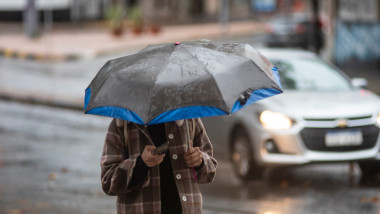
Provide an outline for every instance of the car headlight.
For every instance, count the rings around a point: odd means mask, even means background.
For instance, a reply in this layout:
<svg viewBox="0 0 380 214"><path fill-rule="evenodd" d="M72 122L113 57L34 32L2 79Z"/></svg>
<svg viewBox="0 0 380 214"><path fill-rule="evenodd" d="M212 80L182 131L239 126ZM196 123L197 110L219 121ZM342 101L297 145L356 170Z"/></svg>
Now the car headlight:
<svg viewBox="0 0 380 214"><path fill-rule="evenodd" d="M376 119L377 123L378 124L380 125L380 112L377 117L377 121Z"/></svg>
<svg viewBox="0 0 380 214"><path fill-rule="evenodd" d="M271 129L288 129L292 126L292 122L290 118L284 114L283 113L275 112L268 110L264 110L260 115L260 122L263 126L264 128Z"/></svg>

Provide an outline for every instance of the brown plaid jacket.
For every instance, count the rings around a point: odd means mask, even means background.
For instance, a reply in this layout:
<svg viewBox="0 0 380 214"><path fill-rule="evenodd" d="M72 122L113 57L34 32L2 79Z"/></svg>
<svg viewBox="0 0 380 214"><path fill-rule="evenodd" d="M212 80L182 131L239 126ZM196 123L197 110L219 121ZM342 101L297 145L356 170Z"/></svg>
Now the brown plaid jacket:
<svg viewBox="0 0 380 214"><path fill-rule="evenodd" d="M118 125L115 118L111 123L107 134L101 159L101 179L103 191L108 195L117 196L117 214L161 214L160 189L160 176L159 165L150 169L146 178L139 187L129 188L129 185L137 158L141 153L146 145L154 145L145 126L124 121L123 125ZM213 149L200 118L193 120L185 120L189 125L190 133L194 132L193 141L194 147L199 147L204 154L204 164L202 168L196 170L196 174L198 183L195 182L192 170L186 166L183 155L188 149L186 141L186 125L173 122L169 122L165 124L167 139L169 142L169 152L175 180L180 198L183 213L189 214L202 213L202 196L197 184L208 183L213 181L216 171L217 162L213 157ZM126 124L128 129L123 129ZM195 120L195 124L191 123Z"/></svg>

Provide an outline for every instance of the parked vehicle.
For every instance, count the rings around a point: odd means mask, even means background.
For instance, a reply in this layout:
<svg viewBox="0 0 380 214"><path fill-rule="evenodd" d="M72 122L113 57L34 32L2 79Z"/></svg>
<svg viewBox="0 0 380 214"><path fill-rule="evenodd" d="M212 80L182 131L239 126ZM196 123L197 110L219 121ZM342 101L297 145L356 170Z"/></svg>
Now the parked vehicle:
<svg viewBox="0 0 380 214"><path fill-rule="evenodd" d="M305 15L291 15L287 16L282 16L276 17L272 19L267 23L266 28L267 35L266 39L266 43L268 47L297 47L307 49L310 43L310 35L312 28L312 24L309 18Z"/></svg>
<svg viewBox="0 0 380 214"><path fill-rule="evenodd" d="M214 150L217 157L229 156L237 176L243 180L255 179L260 178L269 167L300 165L312 163L339 162L357 162L364 176L373 176L380 172L380 142L379 138L380 122L380 100L378 96L363 88L367 82L363 79L350 79L341 71L335 67L323 61L314 54L307 51L283 49L266 49L261 51L278 68L283 88L285 93L259 101L229 116L210 117L202 119L208 134L214 146Z"/></svg>

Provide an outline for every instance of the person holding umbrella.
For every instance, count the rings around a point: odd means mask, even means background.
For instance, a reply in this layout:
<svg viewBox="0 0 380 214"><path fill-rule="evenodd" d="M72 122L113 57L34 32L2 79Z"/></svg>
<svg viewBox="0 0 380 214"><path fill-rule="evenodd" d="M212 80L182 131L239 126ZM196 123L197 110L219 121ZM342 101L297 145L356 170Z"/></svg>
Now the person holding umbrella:
<svg viewBox="0 0 380 214"><path fill-rule="evenodd" d="M105 142L101 160L101 173L102 187L105 193L109 195L117 196L117 213L121 214L128 213L202 213L202 196L197 184L209 183L213 181L216 172L217 162L213 157L213 149L202 123L200 119L182 120L145 126L117 119L113 119L109 127ZM159 154L154 150L158 147L168 142L168 149ZM186 134L189 130L191 134L191 148L188 148Z"/></svg>
<svg viewBox="0 0 380 214"><path fill-rule="evenodd" d="M106 138L101 163L102 187L106 194L118 196L117 209L119 213L202 213L202 197L197 184L212 182L215 176L217 163L213 156L213 149L200 118L214 116L231 114L260 100L283 93L277 68L258 51L248 44L228 43L213 43L207 40L194 41L150 45L134 54L110 60L102 67L85 91L84 106L85 113L118 118L111 122Z"/></svg>

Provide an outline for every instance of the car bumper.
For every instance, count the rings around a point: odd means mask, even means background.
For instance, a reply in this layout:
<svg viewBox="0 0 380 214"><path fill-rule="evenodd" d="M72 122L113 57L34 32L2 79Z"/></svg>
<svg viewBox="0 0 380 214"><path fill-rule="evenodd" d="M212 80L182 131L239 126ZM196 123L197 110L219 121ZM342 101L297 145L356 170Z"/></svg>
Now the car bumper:
<svg viewBox="0 0 380 214"><path fill-rule="evenodd" d="M266 133L264 129L259 139L259 148L255 151L259 151L258 158L258 162L264 165L298 165L322 162L346 162L371 159L376 160L380 160L380 139L378 133L378 126L372 125L371 126L376 128L377 136L370 145L366 145L367 147L352 148L348 150L344 151L344 147L336 152L337 148L332 148L336 151L330 151L328 147L323 148L319 147L310 149L310 145L306 146L304 139L301 135L301 131L308 128L302 127L295 128L291 130L278 132ZM267 141L271 141L275 142L279 152L273 153L268 152L265 148L265 144ZM320 151L316 150L320 149Z"/></svg>
<svg viewBox="0 0 380 214"><path fill-rule="evenodd" d="M325 152L317 153L319 152L308 152L303 155L276 154L265 154L261 156L263 164L268 165L299 165L312 163L325 162L346 162L362 160L373 159L380 160L380 153L374 152L371 150L368 151L352 152L341 154L332 153L334 154L328 154Z"/></svg>

